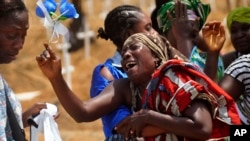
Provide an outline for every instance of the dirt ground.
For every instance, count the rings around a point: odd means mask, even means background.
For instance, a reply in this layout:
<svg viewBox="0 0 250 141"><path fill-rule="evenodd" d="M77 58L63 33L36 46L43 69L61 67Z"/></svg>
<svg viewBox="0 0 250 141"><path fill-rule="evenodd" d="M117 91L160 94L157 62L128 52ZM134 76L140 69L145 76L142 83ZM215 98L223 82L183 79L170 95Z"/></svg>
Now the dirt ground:
<svg viewBox="0 0 250 141"><path fill-rule="evenodd" d="M57 105L60 111L60 117L56 120L58 124L59 130L63 141L77 141L81 140L96 141L100 141L104 139L101 122L100 120L88 123L77 123L67 114L58 101L49 82L41 72L38 67L35 60L35 56L39 55L42 52L43 48L42 44L48 41L48 35L40 19L35 14L34 10L36 6L36 0L25 0L26 3L30 11L30 27L23 50L21 51L17 60L10 64L6 65L1 65L0 71L5 77L16 94L27 92L39 91L40 95L30 100L25 100L21 101L24 110L36 102L48 102ZM89 91L92 72L94 67L98 64L104 61L108 57L112 55L115 49L111 42L100 39L97 39L91 44L89 58L86 58L85 53L85 47L75 52L70 53L71 64L75 70L71 73L72 89L79 98L83 100L89 99ZM84 11L91 30L96 34L98 27L103 26L103 18L101 18L100 14L105 11L103 4L104 4L105 0L92 0L93 4L94 4L92 8L88 5L91 0L82 0L82 6L84 7ZM125 2L139 6L141 6L149 15L154 3L154 0L148 0L147 2L138 0L129 1L121 0L113 0L109 7L112 8ZM212 12L208 19L209 20L222 20L227 12L225 2L221 1L217 1L217 10ZM55 47L54 48L62 59L62 62L64 62L61 51ZM63 23L67 26L70 21L69 19ZM25 129L28 136L29 136L29 129ZM231 50L231 48L227 48L224 50ZM145 2L143 5L139 2Z"/></svg>

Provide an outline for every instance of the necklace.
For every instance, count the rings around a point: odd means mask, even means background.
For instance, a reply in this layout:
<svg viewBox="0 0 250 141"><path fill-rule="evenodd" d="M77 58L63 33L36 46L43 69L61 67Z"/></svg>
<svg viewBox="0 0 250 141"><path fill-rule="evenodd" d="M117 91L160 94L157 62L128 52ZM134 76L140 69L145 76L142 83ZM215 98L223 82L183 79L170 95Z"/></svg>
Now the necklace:
<svg viewBox="0 0 250 141"><path fill-rule="evenodd" d="M141 105L142 99L139 89L137 87L136 88L132 82L130 82L130 86L132 93L132 104L131 111L135 112L140 110L141 109Z"/></svg>

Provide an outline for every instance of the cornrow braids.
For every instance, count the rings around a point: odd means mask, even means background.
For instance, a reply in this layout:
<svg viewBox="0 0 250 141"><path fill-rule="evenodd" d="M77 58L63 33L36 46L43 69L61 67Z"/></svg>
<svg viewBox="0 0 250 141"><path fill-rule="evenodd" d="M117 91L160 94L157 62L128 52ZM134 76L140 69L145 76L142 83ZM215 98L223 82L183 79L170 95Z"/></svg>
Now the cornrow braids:
<svg viewBox="0 0 250 141"><path fill-rule="evenodd" d="M126 33L128 29L130 29L140 20L140 16L142 12L142 10L138 7L131 5L122 5L115 8L111 11L108 14L105 20L104 24L105 30L104 30L100 28L98 32L100 34L97 36L103 38L107 40L109 39L118 47L122 47L124 42L124 38Z"/></svg>
<svg viewBox="0 0 250 141"><path fill-rule="evenodd" d="M0 19L5 19L3 18L15 16L16 13L19 13L24 11L28 12L28 10L23 1L24 0L1 0L0 3Z"/></svg>

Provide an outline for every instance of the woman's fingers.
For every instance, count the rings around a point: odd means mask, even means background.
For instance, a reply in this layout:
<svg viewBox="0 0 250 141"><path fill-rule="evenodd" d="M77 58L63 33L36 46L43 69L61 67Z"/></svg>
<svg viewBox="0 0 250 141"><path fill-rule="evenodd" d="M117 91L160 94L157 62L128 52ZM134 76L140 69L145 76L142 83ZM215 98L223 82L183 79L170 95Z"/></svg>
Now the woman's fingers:
<svg viewBox="0 0 250 141"><path fill-rule="evenodd" d="M45 43L44 46L47 52L43 52L46 53L48 53L50 58L53 60L57 60L57 56L56 55L52 49L49 45L50 44Z"/></svg>

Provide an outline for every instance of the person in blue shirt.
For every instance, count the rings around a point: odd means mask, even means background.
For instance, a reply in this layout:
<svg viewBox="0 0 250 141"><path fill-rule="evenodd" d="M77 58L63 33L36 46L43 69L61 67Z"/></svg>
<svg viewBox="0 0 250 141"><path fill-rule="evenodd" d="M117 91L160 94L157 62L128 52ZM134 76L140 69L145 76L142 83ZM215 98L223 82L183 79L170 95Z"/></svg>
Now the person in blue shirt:
<svg viewBox="0 0 250 141"><path fill-rule="evenodd" d="M151 18L147 15L138 7L131 5L122 5L115 8L109 12L104 22L104 28L99 28L98 33L98 37L108 40L111 40L116 47L116 50L113 57L107 59L104 63L100 64L95 67L93 72L92 77L90 92L90 97L93 98L98 95L103 91L105 87L109 85L109 83L116 79L127 78L127 75L122 68L120 63L122 59L120 53L123 46L124 41L132 34L141 32L142 33L158 34L152 26ZM103 129L105 136L108 140L115 138L124 138L115 133L113 129L116 125L126 117L139 109L134 109L129 107L125 105L122 105L114 111L109 114L102 116ZM169 50L173 56L171 56L181 58L184 60L188 60L181 53L172 47L170 47Z"/></svg>
<svg viewBox="0 0 250 141"><path fill-rule="evenodd" d="M152 33L156 31L152 27L152 23L150 17L148 16L138 7L130 5L122 5L115 8L109 12L105 19L104 28L99 28L98 33L98 37L108 40L111 40L116 47L116 50L113 57L109 58L103 63L96 66L93 71L90 92L91 99L99 94L100 94L103 89L113 80L123 78L127 78L127 74L124 72L120 63L121 59L121 54L120 56L121 49L126 38L135 33L142 32L148 32ZM132 110L125 105L122 105L114 111L102 117L103 129L106 138L109 140L112 138L123 138L123 137L113 132L114 127L122 120L127 116L132 114Z"/></svg>

